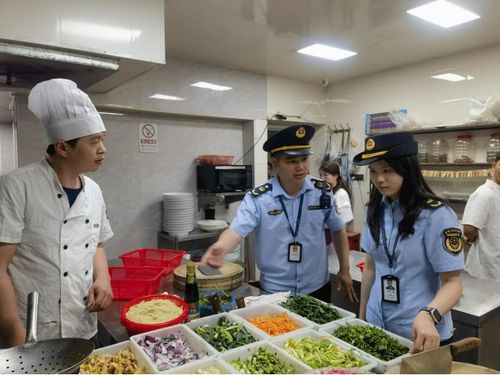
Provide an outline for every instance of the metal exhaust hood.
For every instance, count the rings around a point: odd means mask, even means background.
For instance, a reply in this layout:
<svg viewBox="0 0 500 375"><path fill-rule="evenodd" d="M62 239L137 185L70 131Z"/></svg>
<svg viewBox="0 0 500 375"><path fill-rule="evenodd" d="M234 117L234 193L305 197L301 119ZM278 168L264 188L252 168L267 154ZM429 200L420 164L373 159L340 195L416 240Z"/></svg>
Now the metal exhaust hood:
<svg viewBox="0 0 500 375"><path fill-rule="evenodd" d="M119 68L118 59L113 57L69 51L38 45L21 44L17 42L0 40L0 89L4 87L8 89L17 88L29 89L41 81L54 78L66 78L75 81L81 89L85 89L92 85L117 72Z"/></svg>

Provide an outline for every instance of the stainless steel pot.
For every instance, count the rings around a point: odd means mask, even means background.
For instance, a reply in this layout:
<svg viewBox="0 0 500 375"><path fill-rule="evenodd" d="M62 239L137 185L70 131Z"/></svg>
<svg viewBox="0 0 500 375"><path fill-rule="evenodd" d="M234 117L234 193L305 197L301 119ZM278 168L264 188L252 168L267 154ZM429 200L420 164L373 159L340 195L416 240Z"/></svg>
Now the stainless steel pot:
<svg viewBox="0 0 500 375"><path fill-rule="evenodd" d="M38 292L31 292L28 296L26 343L23 345L11 348L0 350L0 373L3 374L13 373L17 374L22 373L70 373L77 369L80 365L94 349L94 345L91 340L76 338L66 338L37 341L38 306L39 296Z"/></svg>

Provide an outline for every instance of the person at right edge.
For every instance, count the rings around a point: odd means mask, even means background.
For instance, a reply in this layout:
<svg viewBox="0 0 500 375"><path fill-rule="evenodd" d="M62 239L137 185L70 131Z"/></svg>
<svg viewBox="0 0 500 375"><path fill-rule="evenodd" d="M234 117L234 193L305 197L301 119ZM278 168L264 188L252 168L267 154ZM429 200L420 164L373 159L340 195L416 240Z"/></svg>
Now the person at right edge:
<svg viewBox="0 0 500 375"><path fill-rule="evenodd" d="M465 269L469 274L482 278L500 280L500 165L500 152L498 152L495 159L491 165L491 178L473 192L467 202L462 219L462 223L467 244L471 246L467 257Z"/></svg>
<svg viewBox="0 0 500 375"><path fill-rule="evenodd" d="M354 165L368 165L372 185L361 241L361 249L367 253L362 278L359 316L368 322L413 341L412 353L436 348L451 341L454 329L450 310L459 300L462 294L461 273L464 267L464 259L462 249L462 233L455 212L434 194L424 179L417 158L417 143L409 131L376 135L365 139L365 150L354 157Z"/></svg>
<svg viewBox="0 0 500 375"><path fill-rule="evenodd" d="M296 125L284 129L275 134L264 143L263 150L270 153L275 176L262 185L247 193L229 228L222 233L217 242L210 246L202 259L202 263L207 263L214 267L221 267L224 255L234 249L251 231L255 231L254 251L257 265L261 272L260 279L260 287L269 293L289 291L293 294L308 294L330 303L331 291L327 253L323 228L325 224L331 228L340 266L340 270L337 276L337 289L343 287L351 301L357 300L354 290L349 269L349 259L348 238L344 227L345 223L335 210L335 202L331 191L332 187L327 183L309 176L309 157L312 153L310 141L314 134L314 128L308 125Z"/></svg>

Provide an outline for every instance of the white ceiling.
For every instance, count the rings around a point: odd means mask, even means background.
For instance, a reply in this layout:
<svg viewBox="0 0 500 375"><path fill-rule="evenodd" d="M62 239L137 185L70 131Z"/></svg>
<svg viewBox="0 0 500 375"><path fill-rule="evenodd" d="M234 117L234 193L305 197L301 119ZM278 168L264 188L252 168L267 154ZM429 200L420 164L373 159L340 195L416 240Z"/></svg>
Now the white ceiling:
<svg viewBox="0 0 500 375"><path fill-rule="evenodd" d="M448 29L431 24L406 13L408 9L426 3L431 0L165 0L166 54L253 71L284 76L303 81L317 82L326 78L332 82L343 80L481 47L500 43L500 33L497 28L500 17L500 0L449 0L480 15L481 19ZM297 54L296 49L318 42L358 52L357 56L336 62Z"/></svg>
<svg viewBox="0 0 500 375"><path fill-rule="evenodd" d="M334 82L344 80L482 47L500 44L500 33L496 27L500 18L500 0L448 0L482 16L478 20L447 29L429 23L408 14L406 10L426 3L431 0L165 0L165 24L167 61L169 55L253 71L283 76L298 80L318 83L325 79ZM124 60L120 65L120 72L93 87L94 92L106 91L150 69L155 64ZM296 50L317 42L356 51L359 55L340 61L331 61L298 54Z"/></svg>

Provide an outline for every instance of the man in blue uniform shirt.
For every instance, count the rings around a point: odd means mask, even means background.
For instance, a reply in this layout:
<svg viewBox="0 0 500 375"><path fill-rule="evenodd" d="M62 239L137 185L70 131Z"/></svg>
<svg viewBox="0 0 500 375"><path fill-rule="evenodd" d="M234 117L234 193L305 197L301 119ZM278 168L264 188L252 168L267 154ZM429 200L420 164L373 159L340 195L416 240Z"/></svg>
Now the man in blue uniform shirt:
<svg viewBox="0 0 500 375"><path fill-rule="evenodd" d="M269 152L276 175L264 184L247 193L230 226L207 251L201 262L219 268L223 263L224 255L233 250L250 232L255 231L254 251L257 265L261 272L260 280L261 288L268 292L291 291L292 294L310 294L325 301L330 302L330 289L328 266L328 255L325 244L324 231L325 224L332 230L334 243L339 260L340 268L337 278L337 289L344 287L347 295L351 301L357 300L353 287L349 269L349 255L348 240L343 221L335 211L331 186L327 183L309 176L309 157L312 152L309 141L314 134L314 128L307 125L295 125L287 128L270 137L263 146L265 152Z"/></svg>

